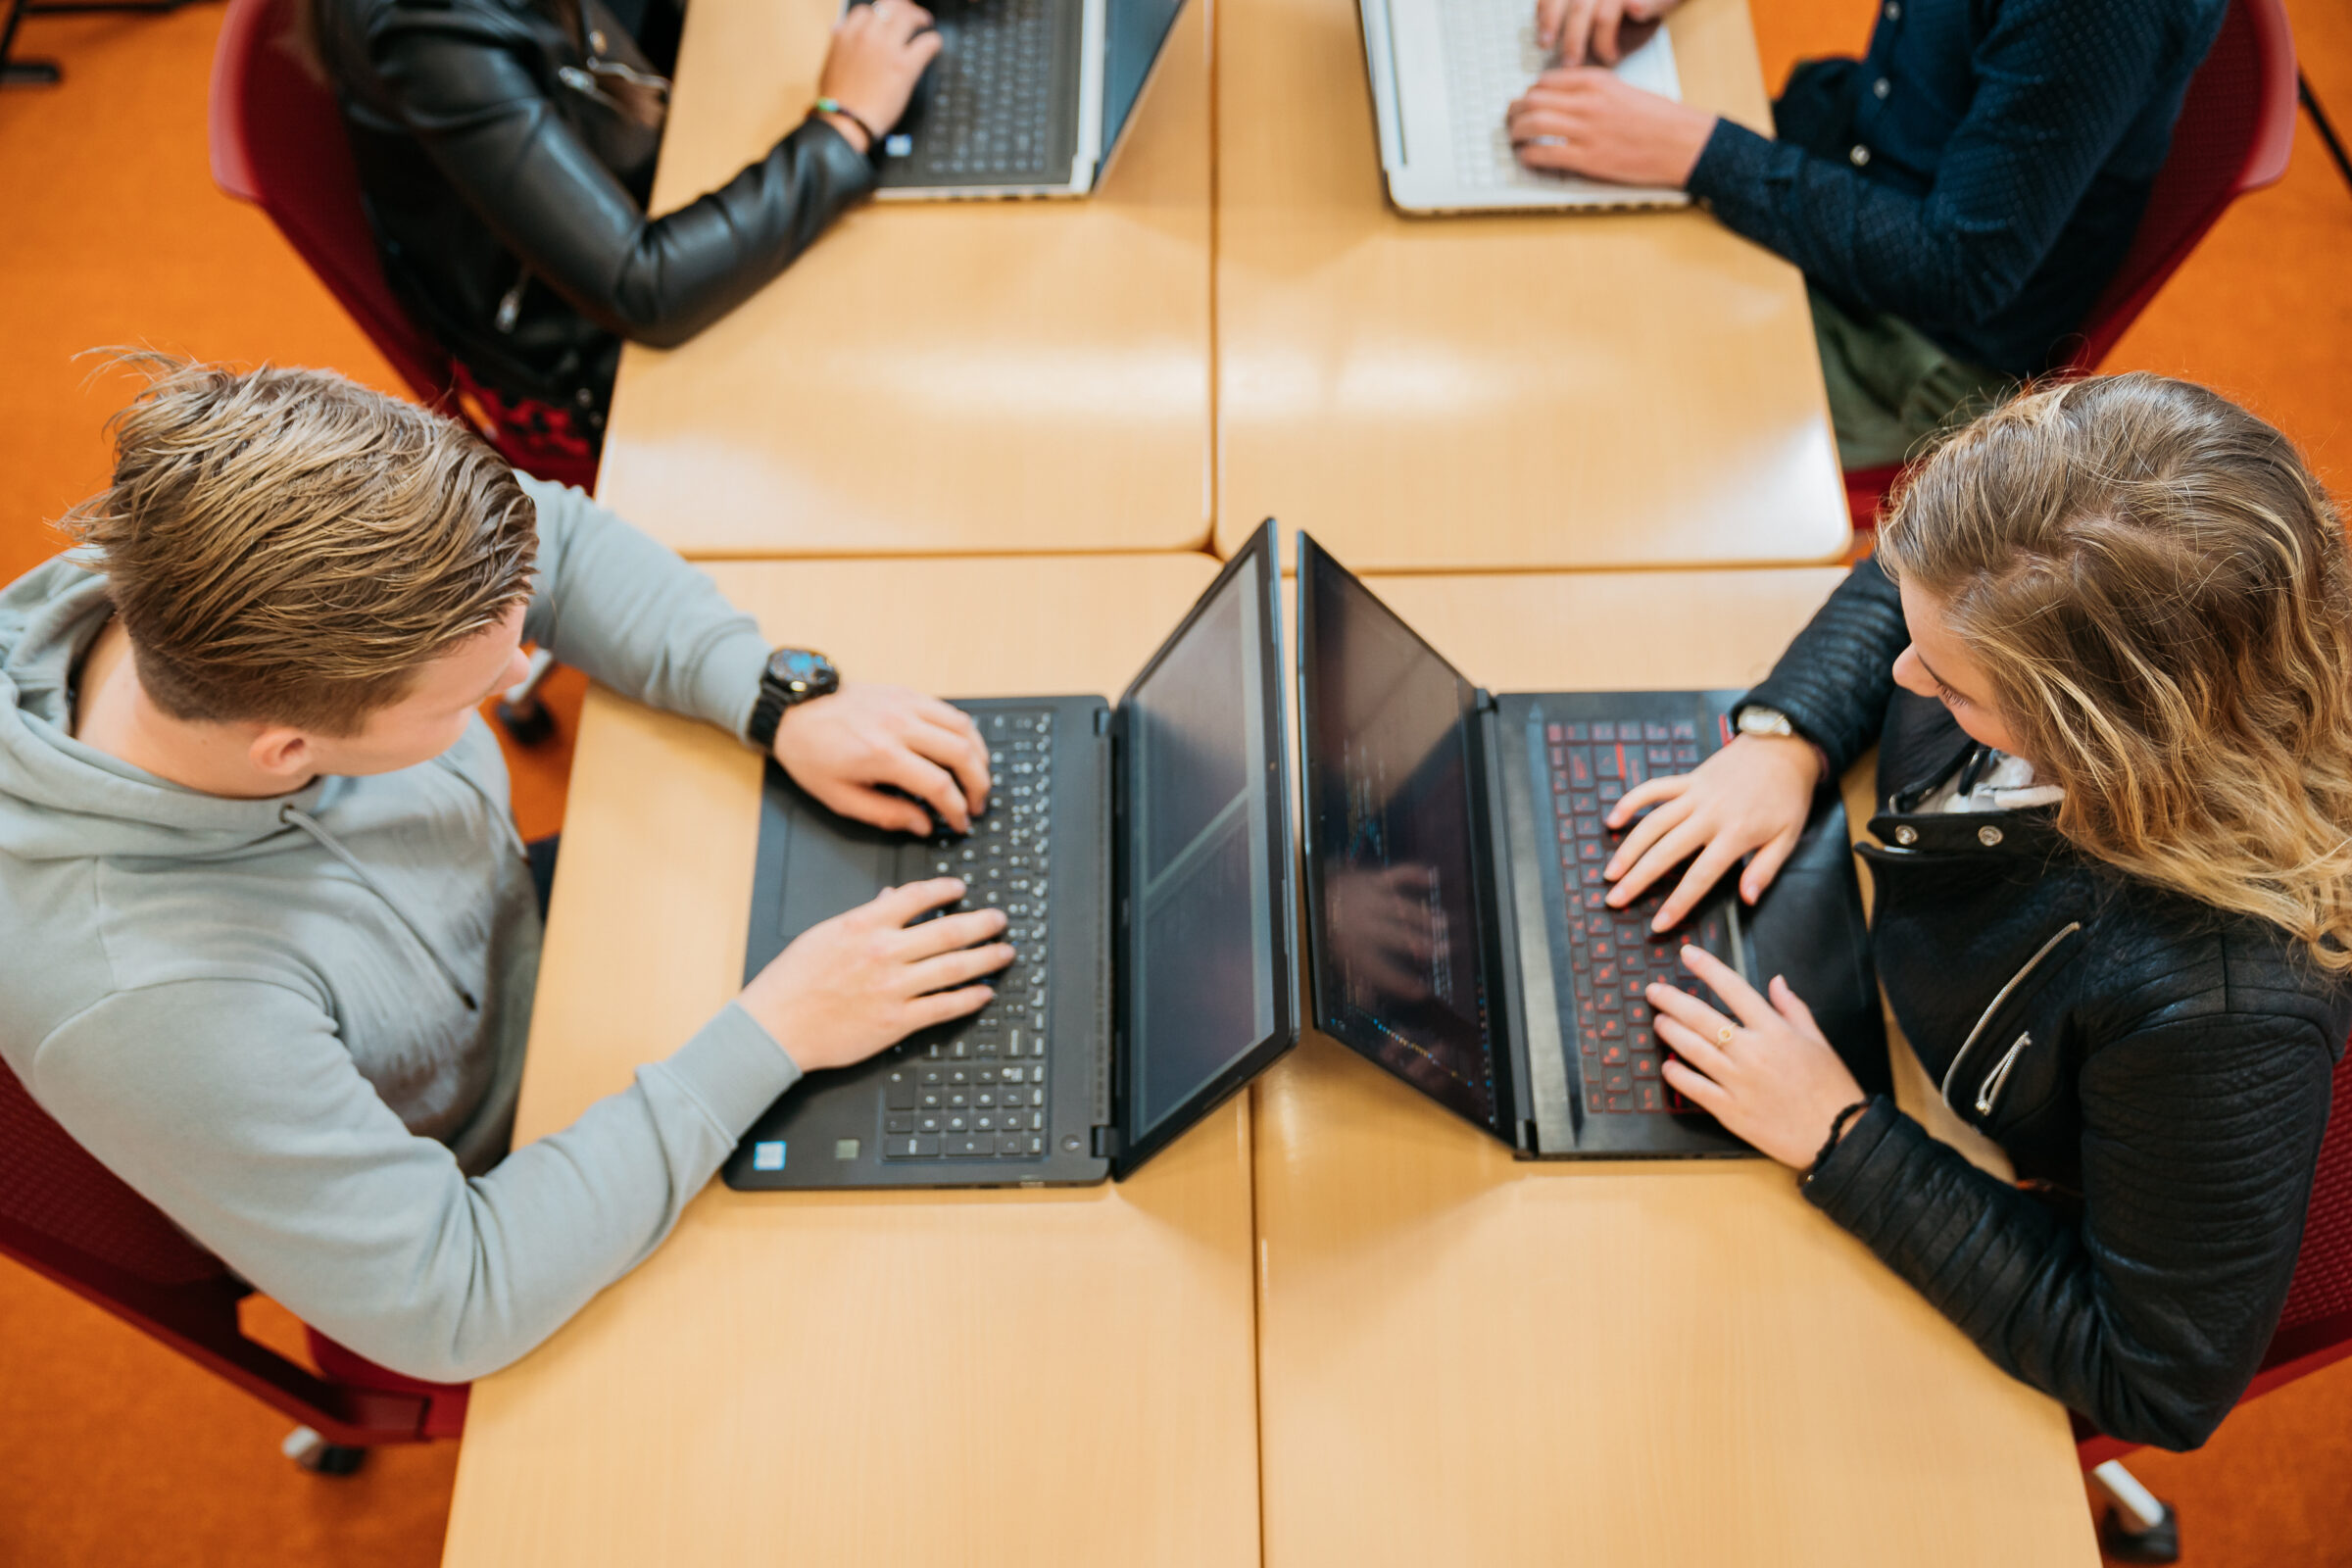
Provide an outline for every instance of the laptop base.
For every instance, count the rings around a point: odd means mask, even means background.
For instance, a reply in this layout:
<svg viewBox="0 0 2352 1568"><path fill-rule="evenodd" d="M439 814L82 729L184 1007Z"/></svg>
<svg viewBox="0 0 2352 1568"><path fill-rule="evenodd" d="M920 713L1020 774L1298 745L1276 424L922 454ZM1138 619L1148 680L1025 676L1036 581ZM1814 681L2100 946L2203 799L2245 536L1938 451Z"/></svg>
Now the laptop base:
<svg viewBox="0 0 2352 1568"><path fill-rule="evenodd" d="M1052 878L1043 1004L1033 1010L1004 988L980 1017L924 1032L854 1066L808 1074L756 1122L722 1169L727 1186L743 1190L1075 1185L1106 1180L1111 1162L1097 1152L1097 1128L1108 1122L1109 1041L1101 1026L1101 993L1109 983L1110 749L1098 697L958 702L979 722L998 759L997 796L969 841L934 841L879 830L838 816L809 798L771 761L765 771L746 981L807 928L866 902L888 887L964 871L963 851L1018 804L1009 739L989 733L998 718L1050 712L1054 781L1047 855ZM988 889L974 884L964 907L990 903ZM1017 1137L1022 1144L1002 1153L997 1140ZM965 1153L985 1135L989 1152ZM1018 1128L999 1131L999 1120L1015 1117Z"/></svg>

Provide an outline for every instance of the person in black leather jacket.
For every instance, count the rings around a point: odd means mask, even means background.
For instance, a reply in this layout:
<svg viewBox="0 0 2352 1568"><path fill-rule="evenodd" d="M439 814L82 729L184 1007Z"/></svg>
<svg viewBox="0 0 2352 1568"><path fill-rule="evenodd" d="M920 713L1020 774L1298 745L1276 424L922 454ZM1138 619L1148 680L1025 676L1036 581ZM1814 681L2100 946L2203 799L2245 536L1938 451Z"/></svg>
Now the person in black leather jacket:
<svg viewBox="0 0 2352 1568"><path fill-rule="evenodd" d="M1910 481L1879 543L1740 706L1745 732L1694 772L1629 792L1620 817L1650 807L1610 868L1618 903L1697 853L1659 919L1667 924L1745 855L1741 896L1758 894L1793 842L1814 791L1878 745L1873 955L1894 1016L1949 1107L2007 1151L2019 1181L1988 1177L1884 1098L1865 1101L1783 980L1760 996L1712 959L1694 963L1736 1015L1653 987L1672 1083L1766 1152L1806 1171L1805 1195L1913 1284L2001 1365L2119 1438L2184 1449L2204 1442L2247 1387L2276 1326L2294 1268L2335 1065L2352 1025L2352 579L2341 523L2319 485L2279 432L2204 389L2136 373L2030 392L1963 430Z"/></svg>
<svg viewBox="0 0 2352 1568"><path fill-rule="evenodd" d="M837 216L875 187L870 139L896 123L940 42L926 11L906 0L853 7L837 26L818 89L838 110L812 114L724 185L659 219L646 212L666 106L668 61L648 54L603 0L314 0L318 51L338 91L364 195L389 279L419 321L453 353L473 380L503 398L547 404L598 433L623 337L666 348L686 341L779 274ZM650 41L674 48L675 24L659 26L661 0L652 0Z"/></svg>

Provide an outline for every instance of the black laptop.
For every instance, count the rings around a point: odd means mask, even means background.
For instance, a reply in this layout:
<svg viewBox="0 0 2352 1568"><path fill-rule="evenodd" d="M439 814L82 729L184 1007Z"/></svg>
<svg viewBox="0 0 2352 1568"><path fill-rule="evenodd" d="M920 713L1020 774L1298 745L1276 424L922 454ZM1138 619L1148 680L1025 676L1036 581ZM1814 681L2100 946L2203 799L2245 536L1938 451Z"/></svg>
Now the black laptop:
<svg viewBox="0 0 2352 1568"><path fill-rule="evenodd" d="M1222 572L1114 706L1093 696L963 702L991 747L995 797L968 836L906 837L849 822L809 799L771 761L766 776L745 975L756 974L800 932L895 885L952 873L970 884L964 906L1003 906L1019 956L977 1016L914 1036L858 1066L809 1074L759 1120L724 1166L730 1187L760 1189L1079 1184L1127 1175L1298 1041L1295 900L1280 637L1278 544L1269 522Z"/></svg>
<svg viewBox="0 0 2352 1568"><path fill-rule="evenodd" d="M1129 124L1184 0L930 0L943 44L899 124L884 136L880 152L879 195L884 199L1085 196L1102 181Z"/></svg>
<svg viewBox="0 0 2352 1568"><path fill-rule="evenodd" d="M1678 957L1686 940L1723 958L1759 988L1776 972L1787 977L1867 1092L1890 1087L1886 1049L1843 811L1833 791L1822 794L1796 850L1755 906L1741 906L1727 880L1674 932L1651 934L1648 925L1679 872L1620 911L1606 907L1601 870L1619 839L1602 822L1613 802L1644 778L1688 770L1730 740L1733 692L1490 694L1474 686L1309 537L1299 536L1298 631L1309 965L1317 1027L1531 1158L1688 1156L1753 1152L1669 1088L1643 987L1657 979L1708 996Z"/></svg>

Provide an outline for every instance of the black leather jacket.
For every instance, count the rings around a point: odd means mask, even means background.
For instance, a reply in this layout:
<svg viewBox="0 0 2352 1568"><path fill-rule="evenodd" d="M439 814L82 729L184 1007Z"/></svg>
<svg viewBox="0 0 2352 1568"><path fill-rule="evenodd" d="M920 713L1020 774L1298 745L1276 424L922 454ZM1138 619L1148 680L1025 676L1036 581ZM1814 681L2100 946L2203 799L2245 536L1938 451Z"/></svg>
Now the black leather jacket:
<svg viewBox="0 0 2352 1568"><path fill-rule="evenodd" d="M390 280L421 321L482 380L505 392L601 412L624 337L667 348L685 341L781 272L840 212L873 189L873 167L821 120L805 122L723 186L658 220L645 214L661 136L563 79L586 63L577 39L528 0L317 0L319 52L337 86L372 224ZM586 23L604 41L603 58L651 69L624 30L592 0Z"/></svg>
<svg viewBox="0 0 2352 1568"><path fill-rule="evenodd" d="M1873 957L1899 1024L1949 1105L2011 1154L2019 1185L1988 1178L1885 1100L1877 1101L1806 1182L1807 1198L1870 1246L2013 1375L2057 1396L2114 1437L2180 1449L2202 1444L2248 1386L2276 1326L2294 1268L2336 1061L2352 1029L2352 988L2328 979L2275 927L2127 879L2077 852L2052 827L2053 808L1989 814L1913 813L1923 792L1951 775L1974 746L1940 705L1894 688L1889 665L1908 641L1895 587L1872 561L1853 571L1748 700L1782 710L1842 771L1876 740L1882 810L1870 827L1885 849L1865 849L1875 886Z"/></svg>

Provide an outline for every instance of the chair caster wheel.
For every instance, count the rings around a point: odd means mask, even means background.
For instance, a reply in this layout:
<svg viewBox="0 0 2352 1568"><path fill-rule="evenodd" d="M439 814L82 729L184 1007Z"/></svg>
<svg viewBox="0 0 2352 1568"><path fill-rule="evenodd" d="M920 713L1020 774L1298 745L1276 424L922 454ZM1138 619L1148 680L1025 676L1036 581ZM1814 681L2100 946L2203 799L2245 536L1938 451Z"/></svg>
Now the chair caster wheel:
<svg viewBox="0 0 2352 1568"><path fill-rule="evenodd" d="M291 1432L281 1445L281 1451L303 1469L315 1474L338 1478L350 1476L360 1470L368 1452L363 1447L332 1445L311 1428L301 1427Z"/></svg>
<svg viewBox="0 0 2352 1568"><path fill-rule="evenodd" d="M495 710L501 724L516 744L525 747L536 747L553 737L556 727L554 715L545 703L534 694L516 702L501 702Z"/></svg>
<svg viewBox="0 0 2352 1568"><path fill-rule="evenodd" d="M2134 1528L2120 1508L2110 1508L2102 1518L2098 1532L2102 1551L2109 1561L2132 1564L2174 1564L2180 1559L2180 1542L2177 1512L2167 1504L2159 1521L2144 1529Z"/></svg>

